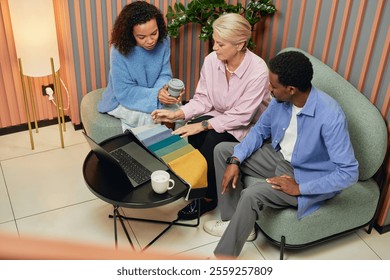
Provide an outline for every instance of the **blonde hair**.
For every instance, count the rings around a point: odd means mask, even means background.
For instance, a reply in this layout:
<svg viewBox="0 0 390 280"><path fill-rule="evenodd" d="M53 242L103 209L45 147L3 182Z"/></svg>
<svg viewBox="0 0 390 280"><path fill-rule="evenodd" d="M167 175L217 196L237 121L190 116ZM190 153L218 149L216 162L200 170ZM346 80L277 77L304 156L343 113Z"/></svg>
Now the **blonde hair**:
<svg viewBox="0 0 390 280"><path fill-rule="evenodd" d="M251 36L251 26L245 18L239 14L235 13L228 13L222 15L214 21L212 26L214 32L218 33L219 36L224 40L233 44L239 44L245 42L244 46L242 50L244 51Z"/></svg>

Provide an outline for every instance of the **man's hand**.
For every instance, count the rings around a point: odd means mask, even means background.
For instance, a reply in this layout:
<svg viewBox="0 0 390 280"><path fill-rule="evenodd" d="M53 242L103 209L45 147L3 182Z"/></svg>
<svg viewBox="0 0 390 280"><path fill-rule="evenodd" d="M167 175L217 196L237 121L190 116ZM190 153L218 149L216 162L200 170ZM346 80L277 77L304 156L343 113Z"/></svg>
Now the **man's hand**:
<svg viewBox="0 0 390 280"><path fill-rule="evenodd" d="M223 176L222 183L222 194L224 194L228 189L230 185L231 185L234 190L236 188L236 184L240 174L240 170L238 165L234 164L228 164L226 168Z"/></svg>
<svg viewBox="0 0 390 280"><path fill-rule="evenodd" d="M267 183L271 184L273 189L279 190L287 194L294 196L298 196L301 194L299 189L299 185L296 183L295 179L287 175L283 175L278 177L268 178L266 180Z"/></svg>

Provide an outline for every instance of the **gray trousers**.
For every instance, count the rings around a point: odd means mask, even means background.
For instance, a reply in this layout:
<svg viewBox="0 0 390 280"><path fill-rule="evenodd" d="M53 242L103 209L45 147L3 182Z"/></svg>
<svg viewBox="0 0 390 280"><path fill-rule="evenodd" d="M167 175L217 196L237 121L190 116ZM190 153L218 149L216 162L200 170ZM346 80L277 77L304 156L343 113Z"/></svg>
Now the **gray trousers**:
<svg viewBox="0 0 390 280"><path fill-rule="evenodd" d="M221 193L222 189L221 184L226 166L225 159L233 154L233 148L238 143L224 142L217 145L214 150L214 156L218 197L218 206L220 209L222 221L230 220L229 225L220 240L214 252L215 256L221 255L238 257L250 233L254 227L259 214L263 207L282 208L293 207L297 207L297 197L289 195L278 190L273 189L269 183L263 182L257 182L244 188L241 178L237 183L236 189L229 188L229 190L222 195ZM293 177L293 169L290 163L285 160L280 152L276 152L270 144L265 144L240 165L241 175L248 175L259 178L266 178L278 176L285 174Z"/></svg>

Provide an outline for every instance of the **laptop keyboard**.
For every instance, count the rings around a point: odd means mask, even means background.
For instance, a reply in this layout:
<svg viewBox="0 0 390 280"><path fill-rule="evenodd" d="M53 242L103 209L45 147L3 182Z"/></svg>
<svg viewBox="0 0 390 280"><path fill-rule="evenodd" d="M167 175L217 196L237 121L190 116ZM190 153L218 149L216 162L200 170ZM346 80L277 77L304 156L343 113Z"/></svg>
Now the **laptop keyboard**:
<svg viewBox="0 0 390 280"><path fill-rule="evenodd" d="M129 178L133 179L136 183L141 184L146 182L150 180L151 172L145 167L136 160L130 155L122 149L118 149L110 153L118 160L119 163L122 167Z"/></svg>

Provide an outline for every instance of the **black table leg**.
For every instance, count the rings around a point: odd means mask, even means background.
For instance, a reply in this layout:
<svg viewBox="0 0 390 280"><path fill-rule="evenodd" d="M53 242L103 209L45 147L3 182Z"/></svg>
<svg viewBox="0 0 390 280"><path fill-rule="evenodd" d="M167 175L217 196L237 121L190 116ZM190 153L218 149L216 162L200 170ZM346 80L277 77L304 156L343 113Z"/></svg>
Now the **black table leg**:
<svg viewBox="0 0 390 280"><path fill-rule="evenodd" d="M114 228L115 245L116 250L118 247L117 229L116 221L117 215L118 209L117 211L118 207L116 206L114 206L113 214Z"/></svg>
<svg viewBox="0 0 390 280"><path fill-rule="evenodd" d="M117 227L116 221L118 217L119 219L119 220L125 233L128 240L133 250L135 250L133 243L129 234L127 230L123 221L123 216L119 213L118 206L114 206L113 215L109 215L109 218L113 218L114 222L114 227L115 243L115 247L117 250L118 246Z"/></svg>
<svg viewBox="0 0 390 280"><path fill-rule="evenodd" d="M146 250L148 248L154 243L169 230L172 226L177 225L175 226L195 227L199 226L200 222L200 203L197 203L198 207L198 215L197 220L195 224L190 224L179 222L179 218L176 219L172 221L165 221L150 219L139 218L124 216L120 214L118 210L118 206L114 206L114 214L109 216L110 218L114 218L115 243L117 248L117 237L116 218L118 218L121 223L123 229L133 249L134 249L134 246L126 228L124 224L123 220L129 220L145 222L164 224L168 224L168 226L150 242L142 249L142 251Z"/></svg>

